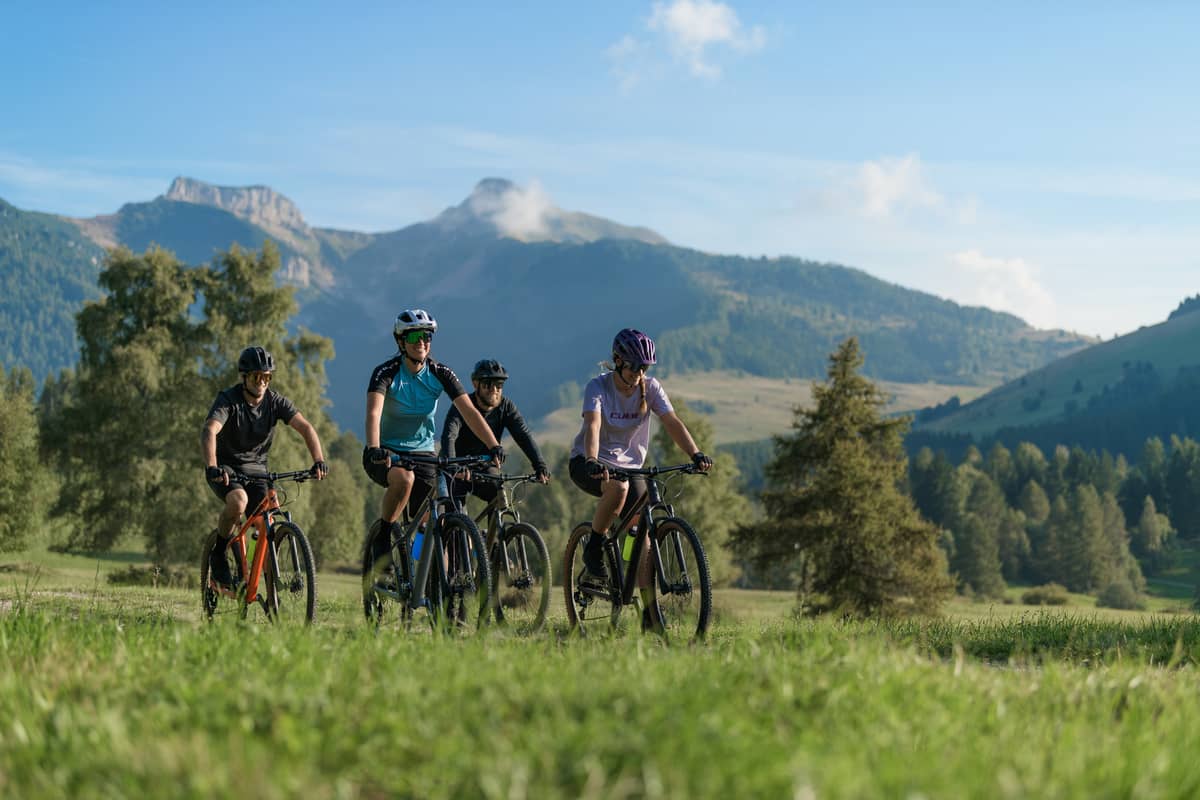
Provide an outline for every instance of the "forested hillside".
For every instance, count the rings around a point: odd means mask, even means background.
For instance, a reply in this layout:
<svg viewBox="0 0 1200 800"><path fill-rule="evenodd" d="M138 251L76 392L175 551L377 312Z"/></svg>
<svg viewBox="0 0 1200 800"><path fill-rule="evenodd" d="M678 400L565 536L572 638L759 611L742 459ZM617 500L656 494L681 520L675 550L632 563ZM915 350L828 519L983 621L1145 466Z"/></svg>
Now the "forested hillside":
<svg viewBox="0 0 1200 800"><path fill-rule="evenodd" d="M0 200L0 364L26 366L40 382L46 375L74 364L78 358L74 316L85 300L101 296L96 282L104 254L103 249L80 235L75 225L56 216L22 211Z"/></svg>
<svg viewBox="0 0 1200 800"><path fill-rule="evenodd" d="M967 307L876 279L859 270L795 258L759 259L712 255L669 244L654 232L560 209L546 208L537 226L516 232L506 227L503 205L517 188L504 180L484 180L467 199L431 220L380 235L310 228L294 204L266 187L225 188L180 178L162 198L123 206L117 214L57 225L56 262L68 264L75 251L98 257L98 245L123 244L137 253L156 243L192 265L204 264L233 244L258 249L268 238L280 246L280 280L299 287L300 312L293 322L332 339L337 355L329 364L331 412L345 428L358 429L366 380L372 367L395 351L389 330L398 310L426 306L442 323L432 352L464 375L484 356L503 360L514 375L509 391L532 418L549 412L570 400L606 356L614 330L627 326L641 327L660 341L660 374L722 370L769 377L812 377L822 373L825 356L847 336L856 335L868 356L865 374L883 380L989 386L1084 346L1088 340L1073 334L1033 330L1014 315ZM85 296L97 296L92 275L64 293L62 314L41 324L61 343L73 336L71 314ZM0 240L6 279L19 284L38 266L11 236ZM8 364L32 366L39 382L52 365L28 338L9 346ZM12 294L7 309L21 325L37 318L41 304L27 294ZM53 365L71 364L70 350L60 345Z"/></svg>

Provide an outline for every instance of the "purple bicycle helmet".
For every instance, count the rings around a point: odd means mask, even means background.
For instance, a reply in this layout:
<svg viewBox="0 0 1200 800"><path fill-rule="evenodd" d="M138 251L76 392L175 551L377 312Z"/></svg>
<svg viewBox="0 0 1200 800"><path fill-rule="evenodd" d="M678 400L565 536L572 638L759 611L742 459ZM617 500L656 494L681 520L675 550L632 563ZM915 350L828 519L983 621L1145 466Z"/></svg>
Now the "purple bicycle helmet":
<svg viewBox="0 0 1200 800"><path fill-rule="evenodd" d="M646 365L656 364L655 347L653 340L648 336L640 331L631 328L621 329L614 338L612 348L614 357L619 357L633 366Z"/></svg>

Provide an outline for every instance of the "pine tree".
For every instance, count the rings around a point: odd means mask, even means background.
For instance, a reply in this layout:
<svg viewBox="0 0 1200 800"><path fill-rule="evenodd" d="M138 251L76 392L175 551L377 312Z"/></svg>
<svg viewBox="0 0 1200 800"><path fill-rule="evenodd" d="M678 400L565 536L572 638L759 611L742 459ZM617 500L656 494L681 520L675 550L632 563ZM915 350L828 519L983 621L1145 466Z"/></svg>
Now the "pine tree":
<svg viewBox="0 0 1200 800"><path fill-rule="evenodd" d="M955 556L950 563L951 569L956 575L960 588L972 594L987 597L1001 597L1006 587L1002 577L998 535L998 525L1008 512L1002 493L989 476L964 463L959 469L964 473L964 480L971 488L962 513L954 526Z"/></svg>
<svg viewBox="0 0 1200 800"><path fill-rule="evenodd" d="M1144 499L1138 523L1132 532L1131 549L1136 557L1140 560L1146 572L1154 573L1162 569L1168 563L1174 532L1166 515L1158 513L1153 497L1147 494Z"/></svg>
<svg viewBox="0 0 1200 800"><path fill-rule="evenodd" d="M38 453L38 435L33 398L33 377L27 368L18 368L7 374L0 364L0 552L19 550L30 543L30 534L36 530L45 504L44 489L46 485Z"/></svg>
<svg viewBox="0 0 1200 800"><path fill-rule="evenodd" d="M952 589L944 555L937 545L937 528L919 516L910 498L902 490L907 467L902 442L909 420L883 418L882 411L888 399L877 386L859 374L863 361L856 338L850 338L831 356L827 382L813 386L814 409L797 408L790 436L776 438L775 457L766 467L767 489L762 496L768 520L735 530L732 543L736 550L749 553L757 562L796 561L800 566L800 602L806 612L834 611L856 616L935 611Z"/></svg>

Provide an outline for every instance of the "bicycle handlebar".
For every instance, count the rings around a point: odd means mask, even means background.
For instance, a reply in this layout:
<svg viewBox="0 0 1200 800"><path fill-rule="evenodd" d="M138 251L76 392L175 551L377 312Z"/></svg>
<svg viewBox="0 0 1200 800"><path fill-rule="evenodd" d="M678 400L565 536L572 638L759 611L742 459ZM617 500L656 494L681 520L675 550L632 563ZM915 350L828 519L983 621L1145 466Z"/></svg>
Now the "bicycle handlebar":
<svg viewBox="0 0 1200 800"><path fill-rule="evenodd" d="M509 474L499 474L499 475L483 472L474 475L473 478L499 483L519 481L524 482L532 482L536 481L538 477L538 473L531 473L523 475Z"/></svg>
<svg viewBox="0 0 1200 800"><path fill-rule="evenodd" d="M235 481L240 483L255 482L261 482L274 483L285 480L290 480L300 483L315 479L310 469L284 472L272 472L256 475L246 474L233 471L229 478L231 482Z"/></svg>
<svg viewBox="0 0 1200 800"><path fill-rule="evenodd" d="M693 463L689 463L665 466L657 466L645 468L625 468L608 465L601 462L602 466L612 475L620 477L653 477L664 474L678 472L707 476L707 473L703 472Z"/></svg>
<svg viewBox="0 0 1200 800"><path fill-rule="evenodd" d="M451 457L440 455L408 454L389 453L389 466L402 466L406 464L431 464L442 471L446 471L453 467L468 467L488 464L493 462L493 457L487 454L469 456Z"/></svg>

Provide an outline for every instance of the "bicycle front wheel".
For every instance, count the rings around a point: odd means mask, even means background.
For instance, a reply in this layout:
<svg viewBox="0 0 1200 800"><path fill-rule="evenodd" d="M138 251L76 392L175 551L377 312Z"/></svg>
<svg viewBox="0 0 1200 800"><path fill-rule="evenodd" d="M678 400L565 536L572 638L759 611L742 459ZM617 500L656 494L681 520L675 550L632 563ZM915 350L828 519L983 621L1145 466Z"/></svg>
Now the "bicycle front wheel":
<svg viewBox="0 0 1200 800"><path fill-rule="evenodd" d="M317 593L314 560L310 544L306 536L295 523L284 521L272 526L269 539L271 544L265 569L266 597L268 615L275 623L310 624L314 621Z"/></svg>
<svg viewBox="0 0 1200 800"><path fill-rule="evenodd" d="M537 529L526 523L517 523L503 527L492 546L491 557L491 568L494 587L493 604L496 622L520 634L531 634L540 631L544 626L551 593L551 582L550 560L546 544Z"/></svg>
<svg viewBox="0 0 1200 800"><path fill-rule="evenodd" d="M686 521L676 516L660 521L654 528L654 541L664 572L656 577L656 608L650 609L647 624L661 629L668 639L677 638L693 641L702 639L707 631L711 617L712 595L707 557L698 535Z"/></svg>
<svg viewBox="0 0 1200 800"><path fill-rule="evenodd" d="M439 531L444 554L444 578L431 569L430 580L445 580L441 587L429 587L428 593L436 625L448 631L478 629L486 623L492 586L490 569L483 538L472 520L463 514L453 513L440 516Z"/></svg>

